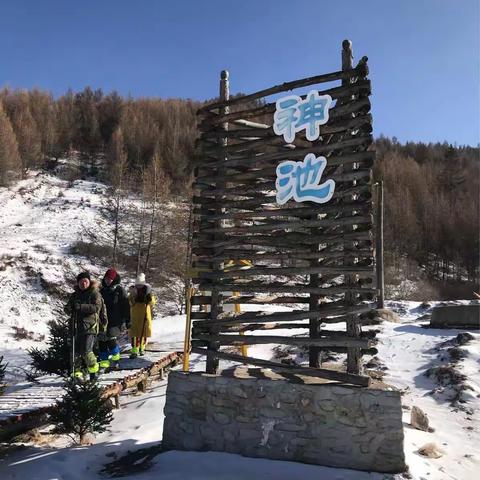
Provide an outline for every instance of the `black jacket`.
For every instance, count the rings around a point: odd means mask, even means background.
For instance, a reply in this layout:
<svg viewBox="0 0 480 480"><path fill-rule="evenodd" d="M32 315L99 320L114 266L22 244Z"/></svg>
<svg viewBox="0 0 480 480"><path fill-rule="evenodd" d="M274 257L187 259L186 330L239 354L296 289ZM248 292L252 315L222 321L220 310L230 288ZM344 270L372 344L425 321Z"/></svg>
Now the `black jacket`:
<svg viewBox="0 0 480 480"><path fill-rule="evenodd" d="M106 286L104 279L102 281L102 286L100 291L106 306L108 318L108 328L125 326L129 329L130 325L130 307L127 295L125 289L120 284L121 279L119 274L117 274L115 279L110 286Z"/></svg>

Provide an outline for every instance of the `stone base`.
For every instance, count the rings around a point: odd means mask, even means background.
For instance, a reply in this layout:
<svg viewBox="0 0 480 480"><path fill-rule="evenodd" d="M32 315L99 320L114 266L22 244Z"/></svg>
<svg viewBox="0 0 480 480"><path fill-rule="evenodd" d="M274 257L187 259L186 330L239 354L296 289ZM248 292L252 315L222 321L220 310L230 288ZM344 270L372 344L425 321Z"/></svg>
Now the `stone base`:
<svg viewBox="0 0 480 480"><path fill-rule="evenodd" d="M467 328L480 329L480 304L473 304L471 305L457 305L436 307L432 310L432 314L430 322L430 327L435 328Z"/></svg>
<svg viewBox="0 0 480 480"><path fill-rule="evenodd" d="M337 467L392 473L403 472L405 468L401 399L398 391L375 388L361 388L311 380L306 383L295 383L273 375L269 370L248 369L248 374L240 376L210 375L202 373L169 372L163 439L163 446L169 449L205 451L209 450L241 454L245 456L294 461Z"/></svg>

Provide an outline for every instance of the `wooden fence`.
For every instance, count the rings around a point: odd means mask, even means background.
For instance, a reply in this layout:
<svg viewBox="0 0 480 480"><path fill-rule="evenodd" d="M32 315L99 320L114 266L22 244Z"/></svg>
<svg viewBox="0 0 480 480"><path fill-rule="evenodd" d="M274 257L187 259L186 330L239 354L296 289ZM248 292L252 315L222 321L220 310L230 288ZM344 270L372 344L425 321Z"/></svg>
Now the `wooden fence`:
<svg viewBox="0 0 480 480"><path fill-rule="evenodd" d="M229 73L222 72L220 84L220 100L201 108L198 113L200 135L193 201L191 263L195 293L191 299L192 352L207 354L207 372L216 373L219 358L289 371L367 386L370 378L362 375L361 354L374 352L374 339L370 332L361 332L362 316L370 312L375 295L371 172L375 154L370 148L372 141L372 120L369 97L371 90L366 56L353 68L351 44L347 39L342 48L342 70L286 83L251 94L229 98ZM328 122L320 126L320 136L311 142L305 132L297 132L292 142L287 142L274 131L273 124L277 103L271 96L290 91L305 100L305 87L313 87L320 96L329 95L332 100ZM322 180L331 179L336 183L333 195L327 203L288 201L282 204L277 203L276 191L277 167L282 161L301 161L309 154L322 155L327 161ZM277 344L308 346L310 367L293 366L236 354L222 346ZM322 353L326 350L348 354L346 372L321 368ZM302 337L275 335L276 329L304 328L308 334ZM344 329L321 328L322 324L342 324ZM241 312L226 311L229 305L241 305ZM293 307L286 312L284 306Z"/></svg>

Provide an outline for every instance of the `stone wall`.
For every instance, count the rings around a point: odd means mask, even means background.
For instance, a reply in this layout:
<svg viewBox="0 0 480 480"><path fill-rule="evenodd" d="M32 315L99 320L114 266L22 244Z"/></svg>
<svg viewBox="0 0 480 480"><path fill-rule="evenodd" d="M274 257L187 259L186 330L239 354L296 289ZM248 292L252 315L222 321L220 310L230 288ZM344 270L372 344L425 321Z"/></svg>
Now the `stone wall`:
<svg viewBox="0 0 480 480"><path fill-rule="evenodd" d="M295 461L331 466L383 472L399 472L405 469L403 446L403 431L400 392L371 388L359 388L330 383L293 383L284 379L277 379L259 369L253 378L250 374L243 378L193 373L171 372L169 376L165 412L163 444L168 449L205 451L210 450L242 454L246 456Z"/></svg>
<svg viewBox="0 0 480 480"><path fill-rule="evenodd" d="M480 304L474 304L470 305L457 305L436 307L432 310L432 314L430 322L430 326L436 328L448 328L463 327L480 328Z"/></svg>

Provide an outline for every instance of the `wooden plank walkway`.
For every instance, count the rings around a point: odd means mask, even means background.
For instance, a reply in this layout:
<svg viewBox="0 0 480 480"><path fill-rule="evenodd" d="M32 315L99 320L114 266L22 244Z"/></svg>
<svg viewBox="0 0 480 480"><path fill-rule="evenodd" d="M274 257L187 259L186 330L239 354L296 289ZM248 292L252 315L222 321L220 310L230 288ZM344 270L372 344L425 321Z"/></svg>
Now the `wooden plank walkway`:
<svg viewBox="0 0 480 480"><path fill-rule="evenodd" d="M0 440L15 432L31 428L30 424L40 423L49 411L64 394L64 381L61 377L49 375L37 378L37 382L23 382L7 388L4 394L0 396ZM121 369L109 372L100 376L99 383L106 397L114 397L118 408L118 396L122 391L136 386L140 390L144 390L147 381L156 377L163 378L164 369L176 365L180 360L179 352L159 351L151 351L147 350L145 356L132 359L122 356L120 363Z"/></svg>

